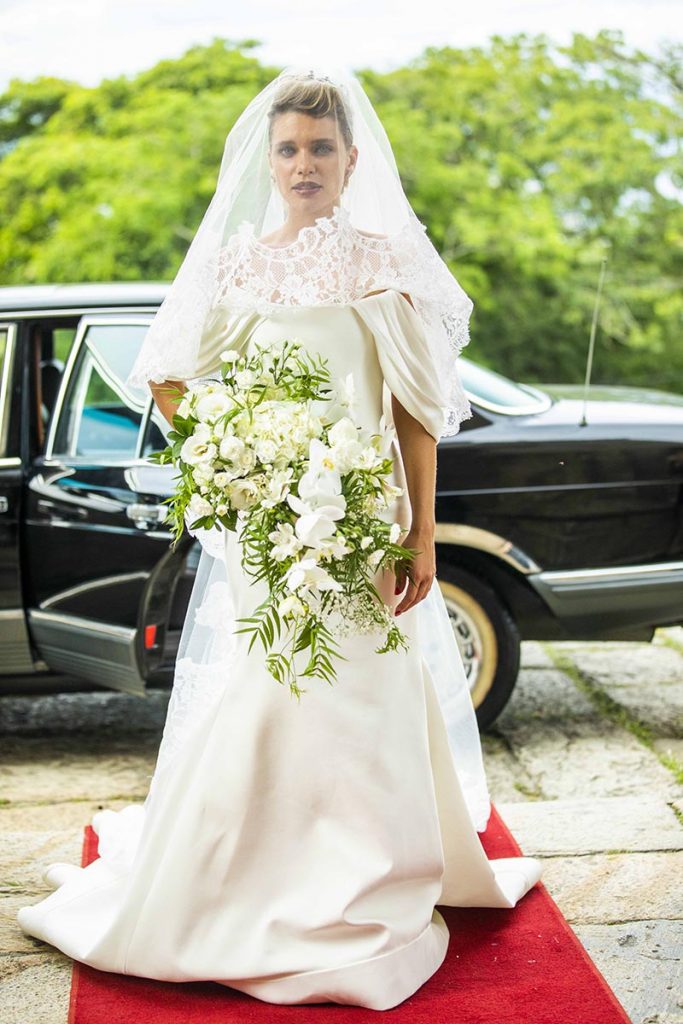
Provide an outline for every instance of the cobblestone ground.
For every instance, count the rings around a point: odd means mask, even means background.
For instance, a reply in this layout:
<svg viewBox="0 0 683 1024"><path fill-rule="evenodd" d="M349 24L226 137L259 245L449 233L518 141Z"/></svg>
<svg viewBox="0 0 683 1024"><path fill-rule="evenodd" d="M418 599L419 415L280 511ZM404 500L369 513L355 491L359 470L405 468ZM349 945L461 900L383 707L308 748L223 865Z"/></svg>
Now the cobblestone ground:
<svg viewBox="0 0 683 1024"><path fill-rule="evenodd" d="M636 1024L681 1024L683 1017L680 967L682 902L680 885L683 812L683 629L662 629L651 643L524 643L522 672L512 701L482 742L493 801L525 852L544 859L544 883ZM97 809L144 801L164 721L168 691L152 691L146 700L105 691L47 696L0 697L0 729L4 735L0 771L0 1018L4 1024L66 1024L72 962L50 946L22 935L15 919L16 908L50 891L40 879L44 866L55 859L80 863L83 829Z"/></svg>

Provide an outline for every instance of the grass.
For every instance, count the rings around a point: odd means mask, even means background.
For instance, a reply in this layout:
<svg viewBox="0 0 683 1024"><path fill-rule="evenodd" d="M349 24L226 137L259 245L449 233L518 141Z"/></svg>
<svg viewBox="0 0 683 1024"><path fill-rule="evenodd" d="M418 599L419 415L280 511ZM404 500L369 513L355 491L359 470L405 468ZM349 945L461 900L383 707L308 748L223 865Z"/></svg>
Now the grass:
<svg viewBox="0 0 683 1024"><path fill-rule="evenodd" d="M651 727L636 715L613 698L592 678L580 670L571 658L557 650L551 643L543 642L541 645L556 667L570 678L581 692L586 696L601 715L631 733L639 742L653 753L664 767L671 772L679 785L683 785L683 762L672 754L656 750L655 742L657 738Z"/></svg>

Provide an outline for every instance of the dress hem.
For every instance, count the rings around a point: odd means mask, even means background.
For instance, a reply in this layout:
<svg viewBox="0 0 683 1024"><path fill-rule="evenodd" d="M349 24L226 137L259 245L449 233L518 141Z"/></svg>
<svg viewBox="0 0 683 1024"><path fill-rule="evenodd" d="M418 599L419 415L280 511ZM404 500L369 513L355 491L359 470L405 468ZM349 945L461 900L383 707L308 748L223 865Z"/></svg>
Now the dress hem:
<svg viewBox="0 0 683 1024"><path fill-rule="evenodd" d="M333 1003L362 1006L369 1009L386 1010L398 1005L420 988L439 968L445 960L450 936L445 920L438 910L434 909L432 917L426 928L414 939L400 947L367 959L337 967L248 981L231 981L217 982L269 1003L290 1004Z"/></svg>

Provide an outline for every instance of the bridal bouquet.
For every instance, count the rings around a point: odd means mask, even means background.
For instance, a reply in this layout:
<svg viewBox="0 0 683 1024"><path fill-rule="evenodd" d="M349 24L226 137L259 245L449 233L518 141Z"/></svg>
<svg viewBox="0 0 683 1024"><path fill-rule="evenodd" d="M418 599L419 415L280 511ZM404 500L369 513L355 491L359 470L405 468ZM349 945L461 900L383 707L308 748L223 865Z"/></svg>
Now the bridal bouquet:
<svg viewBox="0 0 683 1024"><path fill-rule="evenodd" d="M408 647L405 637L372 581L379 568L396 569L410 562L416 552L397 543L403 530L399 524L385 522L380 515L403 491L389 482L393 461L389 453L393 432L381 418L380 433L372 434L359 426L350 414L353 403L353 379L351 373L333 392L326 359L312 356L296 338L259 346L250 358L228 351L221 354L220 378L195 383L181 396L167 448L150 456L154 462L173 464L180 472L167 519L172 525L176 544L186 524L192 529L222 527L237 532L242 550L242 567L255 580L266 579L269 595L235 633L253 633L249 651L258 637L266 652L266 664L273 677L299 698L298 675L335 680L332 656L346 660L336 649L339 636L387 630L377 654ZM294 667L295 654L309 658L300 674ZM285 641L280 650L274 650L276 639Z"/></svg>

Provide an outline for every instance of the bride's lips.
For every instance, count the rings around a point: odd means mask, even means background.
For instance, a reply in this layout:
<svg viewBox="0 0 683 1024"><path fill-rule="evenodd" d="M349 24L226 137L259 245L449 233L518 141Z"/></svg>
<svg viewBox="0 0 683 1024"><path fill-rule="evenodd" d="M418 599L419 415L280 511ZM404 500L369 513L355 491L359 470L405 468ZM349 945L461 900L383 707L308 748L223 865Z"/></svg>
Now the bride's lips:
<svg viewBox="0 0 683 1024"><path fill-rule="evenodd" d="M318 185L310 185L304 186L298 185L300 186L294 186L292 189L301 193L308 193L317 192L322 187Z"/></svg>

